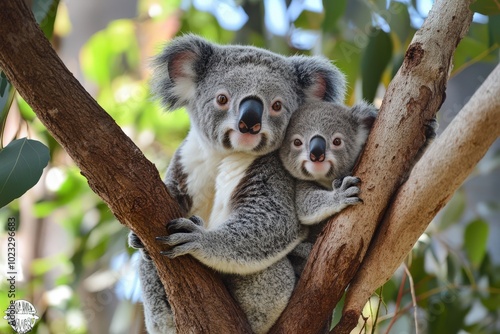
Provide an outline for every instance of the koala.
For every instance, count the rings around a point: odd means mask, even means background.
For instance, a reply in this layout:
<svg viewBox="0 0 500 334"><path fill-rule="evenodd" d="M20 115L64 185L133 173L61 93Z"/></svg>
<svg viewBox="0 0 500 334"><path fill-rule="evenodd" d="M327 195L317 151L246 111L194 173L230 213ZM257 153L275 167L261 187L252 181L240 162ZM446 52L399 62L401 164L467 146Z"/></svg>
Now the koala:
<svg viewBox="0 0 500 334"><path fill-rule="evenodd" d="M285 57L262 49L249 46L219 46L192 35L186 35L172 41L154 60L152 90L168 110L185 106L191 121L191 128L186 138L175 153L168 168L165 183L169 191L180 204L184 217L175 220L166 225L170 235L157 238L172 248L163 254L171 258L189 254L208 266L222 273L224 282L247 316L254 333L264 333L270 328L286 305L294 285L295 277L292 265L286 255L306 237L307 230L298 220L295 209L295 180L282 166L277 149L281 146L290 118L300 105L312 101L341 102L345 92L345 80L340 71L325 58L298 56ZM173 316L154 265L143 251L139 274L143 292L146 326L150 333L175 333ZM132 247L142 249L143 245L134 233L130 233L128 242Z"/></svg>
<svg viewBox="0 0 500 334"><path fill-rule="evenodd" d="M370 130L377 114L374 107L363 102L349 108L341 104L317 101L306 104L294 113L289 124L283 144L279 152L284 168L296 178L296 192L295 199L298 218L302 224L312 227L307 240L296 247L288 256L292 262L297 276L300 276L312 246L324 226L324 222L330 217L339 212L347 206L361 203L357 183L361 180L350 175L367 139Z"/></svg>

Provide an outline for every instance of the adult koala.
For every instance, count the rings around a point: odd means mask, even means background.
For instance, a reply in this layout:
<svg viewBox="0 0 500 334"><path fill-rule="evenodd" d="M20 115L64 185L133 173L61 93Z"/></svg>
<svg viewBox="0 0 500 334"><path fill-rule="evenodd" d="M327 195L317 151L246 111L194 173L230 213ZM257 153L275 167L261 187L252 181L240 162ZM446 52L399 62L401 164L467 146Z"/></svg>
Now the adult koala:
<svg viewBox="0 0 500 334"><path fill-rule="evenodd" d="M167 109L186 107L191 120L190 132L175 154L169 166L165 182L170 192L180 203L184 217L167 224L170 235L160 239L174 248L164 253L170 257L190 254L203 263L221 272L228 288L242 307L256 333L266 332L273 324L285 306L293 288L295 279L291 265L285 255L305 238L307 232L298 221L295 211L294 181L281 165L277 152L283 140L286 128L293 112L302 104L316 100L339 102L343 99L345 88L344 76L328 61L322 58L297 56L285 57L251 46L218 46L191 34L173 40L154 61L153 91ZM151 333L174 333L173 316L155 268L145 253L139 270L143 293L147 329ZM141 248L143 244L131 233L129 240L132 247Z"/></svg>

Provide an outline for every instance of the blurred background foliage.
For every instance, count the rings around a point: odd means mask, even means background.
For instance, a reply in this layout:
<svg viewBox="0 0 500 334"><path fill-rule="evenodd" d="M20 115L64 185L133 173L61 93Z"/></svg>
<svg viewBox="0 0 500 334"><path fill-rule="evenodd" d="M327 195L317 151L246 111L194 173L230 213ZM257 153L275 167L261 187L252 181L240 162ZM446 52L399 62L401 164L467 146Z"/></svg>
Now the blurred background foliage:
<svg viewBox="0 0 500 334"><path fill-rule="evenodd" d="M432 4L429 0L338 0L332 1L302 0L164 0L64 1L33 1L35 16L69 68L148 157L163 173L172 154L187 133L190 123L184 110L162 113L148 91L148 61L162 45L180 33L195 33L217 43L253 44L283 54L322 54L331 59L346 74L349 86L346 104L365 99L380 105L385 89L400 66L406 49L414 34L424 21ZM25 299L34 303L39 318L34 333L138 333L144 331L138 283L134 267L138 257L127 247L127 230L118 223L108 208L91 190L77 168L46 130L29 107L10 85L4 76L0 76L0 119L3 147L16 138L28 137L43 142L50 150L50 161L36 186L0 210L0 264L6 268L6 233L8 217L15 217L18 223L16 236L19 273L15 299ZM356 332L389 333L500 333L500 145L498 139L475 171L433 222L417 244L406 262L366 305L365 317ZM473 7L476 13L469 33L459 45L454 57L452 77L448 85L447 100L439 112L440 132L466 102L498 62L500 38L500 9L494 0L479 0ZM0 310L5 310L8 304L6 279L1 278ZM0 333L14 333L2 318L0 325Z"/></svg>

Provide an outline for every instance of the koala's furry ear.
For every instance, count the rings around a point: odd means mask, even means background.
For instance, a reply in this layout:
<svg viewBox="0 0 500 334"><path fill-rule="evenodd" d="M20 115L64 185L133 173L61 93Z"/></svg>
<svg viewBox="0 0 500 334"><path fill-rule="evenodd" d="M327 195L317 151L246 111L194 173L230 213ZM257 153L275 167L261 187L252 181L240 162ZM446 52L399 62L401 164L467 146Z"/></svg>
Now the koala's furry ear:
<svg viewBox="0 0 500 334"><path fill-rule="evenodd" d="M151 83L152 91L155 96L160 99L163 105L168 109L173 109L185 106L188 102L194 98L196 85L200 78L204 75L211 57L215 52L216 46L195 35L186 35L174 39L164 48L162 52L153 59L152 65L153 71Z"/></svg>
<svg viewBox="0 0 500 334"><path fill-rule="evenodd" d="M296 72L299 84L305 90L305 100L320 100L337 103L342 103L344 99L346 90L346 82L344 74L326 58L318 56L311 57L301 56L293 56L289 58Z"/></svg>
<svg viewBox="0 0 500 334"><path fill-rule="evenodd" d="M378 112L377 108L371 104L364 101L360 101L362 102L357 103L351 108L350 112L354 115L359 119L361 124L367 129L371 129L375 120L377 116Z"/></svg>

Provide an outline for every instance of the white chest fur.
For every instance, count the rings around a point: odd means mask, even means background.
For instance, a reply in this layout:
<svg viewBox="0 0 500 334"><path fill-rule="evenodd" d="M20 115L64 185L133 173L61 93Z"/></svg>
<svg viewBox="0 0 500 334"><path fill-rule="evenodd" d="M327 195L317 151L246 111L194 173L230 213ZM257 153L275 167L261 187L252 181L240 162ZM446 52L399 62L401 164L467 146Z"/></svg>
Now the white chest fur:
<svg viewBox="0 0 500 334"><path fill-rule="evenodd" d="M213 209L207 227L209 229L215 229L227 219L231 211L230 203L231 201L231 196L243 177L244 177L249 166L257 157L246 154L233 153L233 154L222 159L218 168L218 171L215 182L215 196Z"/></svg>
<svg viewBox="0 0 500 334"><path fill-rule="evenodd" d="M224 157L221 153L205 148L200 138L196 135L196 131L191 131L189 134L181 152L181 162L187 175L187 186L188 192L193 200L193 205L187 216L197 215L202 218L205 222L209 221L210 215L213 207L215 195L215 181L217 174L219 164Z"/></svg>

